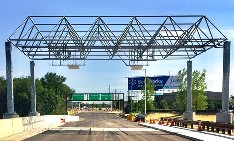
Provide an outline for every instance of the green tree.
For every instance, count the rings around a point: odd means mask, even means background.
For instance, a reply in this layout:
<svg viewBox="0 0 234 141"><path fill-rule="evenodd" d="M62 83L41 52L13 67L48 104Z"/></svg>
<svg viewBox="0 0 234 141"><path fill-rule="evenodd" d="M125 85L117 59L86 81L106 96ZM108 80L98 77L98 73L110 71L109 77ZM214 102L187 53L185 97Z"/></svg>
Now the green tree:
<svg viewBox="0 0 234 141"><path fill-rule="evenodd" d="M44 87L43 86L40 80L36 80L37 94L37 111L42 115L51 114L55 114L55 112L54 112L57 106L57 103L60 101L57 101L57 95L56 95L54 90L53 89L49 89Z"/></svg>
<svg viewBox="0 0 234 141"><path fill-rule="evenodd" d="M195 111L198 110L203 110L207 109L208 105L207 99L207 95L205 93L206 88L207 90L207 85L205 81L206 77L206 70L204 70L201 72L200 72L196 70L193 72L192 83L192 102L193 108Z"/></svg>
<svg viewBox="0 0 234 141"><path fill-rule="evenodd" d="M229 108L230 110L234 110L234 96L232 94L229 101Z"/></svg>
<svg viewBox="0 0 234 141"><path fill-rule="evenodd" d="M187 83L187 79L186 77L187 73L185 69L181 70L178 73L178 75L182 81L181 85L179 87L178 91L176 95L176 99L175 104L180 113L184 112L186 109L186 93L187 95L186 89Z"/></svg>
<svg viewBox="0 0 234 141"><path fill-rule="evenodd" d="M59 93L59 89L62 84L66 81L66 78L64 76L58 75L55 73L50 72L48 73L42 78L41 79L42 84L45 88L50 89L56 90L55 91L57 94L62 94L60 93Z"/></svg>
<svg viewBox="0 0 234 141"><path fill-rule="evenodd" d="M67 105L67 101L66 101L69 96L71 98L73 93L75 93L75 90L71 89L70 87L65 84L61 84L59 91L60 95L58 99L60 101L57 106L57 109L61 109L58 111L56 111L56 113L61 114L66 114L67 108L66 109ZM63 109L65 110L62 110Z"/></svg>
<svg viewBox="0 0 234 141"><path fill-rule="evenodd" d="M6 81L4 77L0 77L0 119L1 117L1 116L7 112L7 98L6 85Z"/></svg>
<svg viewBox="0 0 234 141"><path fill-rule="evenodd" d="M145 100L146 97L146 104L146 109L149 110L155 109L154 104L154 102L152 98L153 97L155 92L154 89L154 84L151 80L151 79L147 77L146 80L146 96L145 95L145 86L143 87L141 93L142 91L143 95L142 100ZM142 106L144 105L139 105L142 107L139 109L144 109Z"/></svg>
<svg viewBox="0 0 234 141"><path fill-rule="evenodd" d="M132 97L130 96L128 96L128 99L126 104L127 104L125 108L124 109L125 113L127 113L127 114L131 112L131 103Z"/></svg>
<svg viewBox="0 0 234 141"><path fill-rule="evenodd" d="M201 72L195 70L192 75L192 104L193 110L204 110L206 109L208 104L207 99L207 97L205 93L205 89L207 88L207 85L205 81L206 77L206 70L204 70ZM182 83L179 88L176 97L176 105L179 111L182 112L186 110L187 94L186 90L187 86L187 72L185 69L178 71L178 74L181 78L183 80Z"/></svg>
<svg viewBox="0 0 234 141"><path fill-rule="evenodd" d="M146 100L142 99L138 101L138 107L139 111L144 112L144 109L145 101Z"/></svg>
<svg viewBox="0 0 234 141"><path fill-rule="evenodd" d="M22 77L18 78L14 78L13 82L14 88L13 86L14 100L15 111L21 116L27 116L28 114L31 110L31 105L30 101L31 97L31 88L30 77Z"/></svg>
<svg viewBox="0 0 234 141"><path fill-rule="evenodd" d="M49 72L51 73L47 73L44 77L40 79L40 81L36 80L37 84L38 90L37 88L38 101L37 105L38 107L38 111L43 114L66 114L66 108L67 104L66 101L67 97L71 97L71 94L75 92L75 91L65 84L63 83L67 80L66 79L64 76L58 75L55 73Z"/></svg>
<svg viewBox="0 0 234 141"><path fill-rule="evenodd" d="M208 100L208 108L212 110L215 110L216 109L215 102L214 100Z"/></svg>
<svg viewBox="0 0 234 141"><path fill-rule="evenodd" d="M162 105L162 107L165 111L165 109L169 109L169 106L166 100L164 98L162 101L161 99L160 105Z"/></svg>
<svg viewBox="0 0 234 141"><path fill-rule="evenodd" d="M48 114L65 114L66 112L66 99L67 97L71 97L71 94L75 92L75 91L65 84L64 83L66 79L64 76L57 75L56 73L47 73L44 77L40 79L36 79L36 87L37 111L43 115ZM13 88L14 96L15 111L21 116L27 116L28 114L31 110L31 79L28 75L27 77L14 78L13 82L14 86ZM1 115L7 112L7 106L6 81L4 77L0 77L0 111Z"/></svg>
<svg viewBox="0 0 234 141"><path fill-rule="evenodd" d="M147 101L146 107L147 105L147 110L151 110L155 109L154 104L154 100L151 98L150 97Z"/></svg>

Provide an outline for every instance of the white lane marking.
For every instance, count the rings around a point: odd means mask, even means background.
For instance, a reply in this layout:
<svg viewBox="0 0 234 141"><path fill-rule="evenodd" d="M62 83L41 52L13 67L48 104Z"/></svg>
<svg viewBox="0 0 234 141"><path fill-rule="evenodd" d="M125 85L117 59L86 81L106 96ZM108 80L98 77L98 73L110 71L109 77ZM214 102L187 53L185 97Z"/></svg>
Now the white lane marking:
<svg viewBox="0 0 234 141"><path fill-rule="evenodd" d="M69 130L67 131L72 130L70 131L75 130L90 130L91 128L91 131L116 131L114 132L121 131L127 132L130 131L132 132L137 131L159 131L151 128L104 128L88 127L63 127L62 129L60 128L57 129L62 130ZM53 130L55 129L56 131L56 128L53 128Z"/></svg>
<svg viewBox="0 0 234 141"><path fill-rule="evenodd" d="M128 131L132 131L130 132L135 131L159 131L151 128L118 128L122 131L126 131L124 132Z"/></svg>

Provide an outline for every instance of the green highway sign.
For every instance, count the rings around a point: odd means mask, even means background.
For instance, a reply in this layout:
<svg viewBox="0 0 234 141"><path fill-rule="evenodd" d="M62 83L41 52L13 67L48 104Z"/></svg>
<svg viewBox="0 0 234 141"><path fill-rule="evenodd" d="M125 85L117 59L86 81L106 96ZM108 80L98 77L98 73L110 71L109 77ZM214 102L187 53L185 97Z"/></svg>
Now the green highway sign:
<svg viewBox="0 0 234 141"><path fill-rule="evenodd" d="M72 100L75 101L112 101L113 99L112 100L113 96L113 93L75 93L73 94L72 95Z"/></svg>
<svg viewBox="0 0 234 141"><path fill-rule="evenodd" d="M89 94L89 99L90 101L94 100L97 101L95 100L100 100L100 94L96 93L93 93Z"/></svg>
<svg viewBox="0 0 234 141"><path fill-rule="evenodd" d="M112 95L110 94L101 94L101 100L107 101L111 101L112 99Z"/></svg>
<svg viewBox="0 0 234 141"><path fill-rule="evenodd" d="M75 100L79 101L84 100L84 94L80 94L76 93L72 95L73 100Z"/></svg>

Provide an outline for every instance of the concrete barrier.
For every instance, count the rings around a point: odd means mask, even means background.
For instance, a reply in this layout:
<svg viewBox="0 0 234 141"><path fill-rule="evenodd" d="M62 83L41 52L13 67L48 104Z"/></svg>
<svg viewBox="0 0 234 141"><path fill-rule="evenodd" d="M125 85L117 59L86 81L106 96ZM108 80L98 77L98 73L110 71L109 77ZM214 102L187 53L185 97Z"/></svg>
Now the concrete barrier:
<svg viewBox="0 0 234 141"><path fill-rule="evenodd" d="M7 119L0 119L0 139L5 137L13 135L21 132L30 130L31 129L42 128L46 128L48 129L59 126L64 124L65 123L61 123L61 118L65 118L65 122L70 122L79 121L79 116L60 115L45 115L43 116L37 116L23 117Z"/></svg>
<svg viewBox="0 0 234 141"><path fill-rule="evenodd" d="M21 118L13 118L12 121L13 134L16 134L20 132L24 131L22 120Z"/></svg>
<svg viewBox="0 0 234 141"><path fill-rule="evenodd" d="M1 120L0 121L0 138L1 138L12 135L14 134L12 125L12 123L13 125L12 120L7 119L3 119Z"/></svg>
<svg viewBox="0 0 234 141"><path fill-rule="evenodd" d="M42 124L43 118L45 116L32 116L28 117L22 117L23 131L28 131L28 130L40 127L41 122Z"/></svg>

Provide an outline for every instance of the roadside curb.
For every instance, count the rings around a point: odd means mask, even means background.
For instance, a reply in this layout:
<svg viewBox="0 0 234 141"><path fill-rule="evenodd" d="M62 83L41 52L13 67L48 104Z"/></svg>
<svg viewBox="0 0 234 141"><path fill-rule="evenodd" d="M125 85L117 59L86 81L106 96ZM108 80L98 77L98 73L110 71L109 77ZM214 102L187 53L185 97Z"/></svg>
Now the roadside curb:
<svg viewBox="0 0 234 141"><path fill-rule="evenodd" d="M154 129L168 133L170 133L170 134L185 138L186 139L197 141L204 141L193 137L192 137L177 133L162 129L161 129L154 127L142 124L142 123L137 124L144 127L145 127Z"/></svg>

